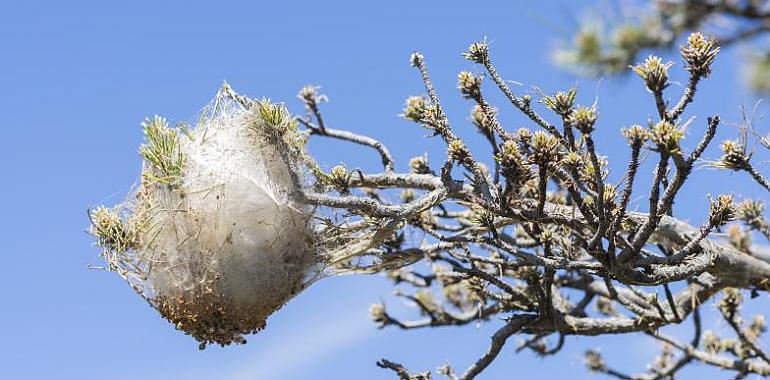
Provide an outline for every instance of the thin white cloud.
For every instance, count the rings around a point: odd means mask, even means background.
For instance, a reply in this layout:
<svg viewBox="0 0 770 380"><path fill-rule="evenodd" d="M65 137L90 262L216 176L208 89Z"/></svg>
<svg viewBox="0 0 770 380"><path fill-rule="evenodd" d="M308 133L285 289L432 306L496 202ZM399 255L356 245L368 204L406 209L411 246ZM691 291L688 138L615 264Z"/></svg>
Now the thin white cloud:
<svg viewBox="0 0 770 380"><path fill-rule="evenodd" d="M276 380L293 378L312 365L370 337L376 330L362 313L359 307L349 310L340 310L333 314L343 316L341 319L320 320L316 319L311 323L300 324L293 331L291 335L278 338L280 345L267 345L257 352L253 360L246 360L243 366L236 369L232 375L225 378L236 380L256 380L267 379Z"/></svg>

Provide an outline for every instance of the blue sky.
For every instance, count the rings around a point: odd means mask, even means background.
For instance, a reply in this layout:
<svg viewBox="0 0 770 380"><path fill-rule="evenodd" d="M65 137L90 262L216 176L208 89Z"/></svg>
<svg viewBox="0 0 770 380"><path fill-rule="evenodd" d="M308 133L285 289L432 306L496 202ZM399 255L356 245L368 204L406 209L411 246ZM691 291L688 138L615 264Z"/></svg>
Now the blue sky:
<svg viewBox="0 0 770 380"><path fill-rule="evenodd" d="M189 121L227 79L241 93L286 102L295 113L303 111L295 94L305 83L319 84L332 101L324 106L326 120L332 126L379 137L398 159L397 168L404 171L409 158L424 153L443 160L444 148L438 139L426 140L424 131L397 117L406 96L422 93L421 82L407 61L411 51L422 50L457 133L472 140L471 147L485 153L487 148L466 120L470 106L455 90L457 71L479 71L459 55L472 41L488 36L497 66L506 79L522 83L519 93L531 93L533 84L549 92L579 84L579 102L586 104L598 99L601 115L597 135L599 149L614 161L616 181L628 155L618 128L645 121L654 112L653 103L636 77L607 78L601 81L576 78L551 63L550 54L575 29L585 7L607 1L404 1L186 2L24 1L4 0L0 7L0 105L2 184L0 188L0 235L3 261L0 278L4 290L0 326L5 342L0 348L0 378L13 379L317 379L392 378L391 373L375 368L374 362L384 356L417 369L434 369L448 360L460 371L485 351L488 337L500 321L473 326L409 332L376 329L368 320L368 305L381 299L397 310L407 310L389 295L393 288L380 276L347 276L319 281L273 316L266 331L251 337L247 345L198 351L196 342L174 330L113 274L85 269L88 264L98 264L98 252L87 233L86 208L119 202L136 180L141 164L136 150L142 139L139 123L147 116L161 114L175 121ZM582 351L600 345L611 363L624 370L642 370L657 348L638 335L601 338L570 337L559 356L542 361L528 353L515 354L511 343L483 378L590 378L582 364ZM717 111L727 121L739 121L739 105L752 106L757 99L744 91L739 81L740 49L730 49L720 56L713 77L702 85L702 95L690 110L692 143L705 125L705 117ZM704 170L697 171L675 209L696 224L703 220L708 193L732 190L743 196L764 196L740 176ZM348 166L376 171L379 159L368 151L330 141L317 141L310 149L327 168L344 161ZM500 102L500 96L487 86L508 130L531 125ZM680 86L671 86L670 97L678 97ZM719 136L729 137L735 132L728 127ZM680 64L674 70L682 81Z"/></svg>

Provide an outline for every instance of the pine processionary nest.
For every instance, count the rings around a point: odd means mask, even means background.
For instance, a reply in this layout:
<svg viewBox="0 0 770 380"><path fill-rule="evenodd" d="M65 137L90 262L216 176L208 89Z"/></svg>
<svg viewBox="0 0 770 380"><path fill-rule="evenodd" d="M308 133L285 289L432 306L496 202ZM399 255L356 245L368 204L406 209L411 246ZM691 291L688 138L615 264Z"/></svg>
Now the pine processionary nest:
<svg viewBox="0 0 770 380"><path fill-rule="evenodd" d="M301 185L302 138L296 131L296 124L283 106L239 97L225 86L206 109L194 129L170 128L165 120L157 116L143 123L146 141L140 149L144 162L140 184L133 200L115 208L97 208L91 212L92 230L102 248L109 268L123 277L168 320L200 342L202 347L209 343L227 344L244 342L243 335L256 332L265 327L266 319L306 286L319 272L317 245L310 226L311 211L295 199Z"/></svg>

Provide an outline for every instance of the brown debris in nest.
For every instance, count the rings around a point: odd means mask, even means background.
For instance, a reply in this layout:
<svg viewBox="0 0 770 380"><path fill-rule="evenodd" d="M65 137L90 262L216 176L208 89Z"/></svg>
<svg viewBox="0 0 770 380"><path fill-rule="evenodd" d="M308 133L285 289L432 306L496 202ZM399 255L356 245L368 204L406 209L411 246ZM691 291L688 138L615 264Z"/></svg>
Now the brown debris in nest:
<svg viewBox="0 0 770 380"><path fill-rule="evenodd" d="M256 333L265 328L268 317L283 306L283 302L276 300L272 303L266 304L245 304L222 294L218 289L217 279L200 283L192 289L176 292L172 295L160 294L153 298L152 303L164 318L175 325L177 329L183 331L200 342L200 349L204 349L207 344L218 344L222 346L247 343L243 335Z"/></svg>

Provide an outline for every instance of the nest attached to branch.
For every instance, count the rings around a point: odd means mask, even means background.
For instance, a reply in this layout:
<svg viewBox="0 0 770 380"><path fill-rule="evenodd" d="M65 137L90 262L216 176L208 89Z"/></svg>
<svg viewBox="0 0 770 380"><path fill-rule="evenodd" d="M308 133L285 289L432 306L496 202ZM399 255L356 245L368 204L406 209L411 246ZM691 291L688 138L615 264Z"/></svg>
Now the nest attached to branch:
<svg viewBox="0 0 770 380"><path fill-rule="evenodd" d="M265 327L267 318L320 275L321 267L316 241L311 225L312 209L298 201L303 179L302 172L303 138L297 131L296 123L284 107L267 101L254 101L235 94L226 85L204 111L194 128L170 128L166 120L156 116L143 124L146 140L140 151L144 161L140 184L132 200L114 208L99 207L91 212L92 232L97 238L110 270L117 272L165 318L200 342L202 348L211 342L223 345L245 342L243 335L257 332Z"/></svg>

